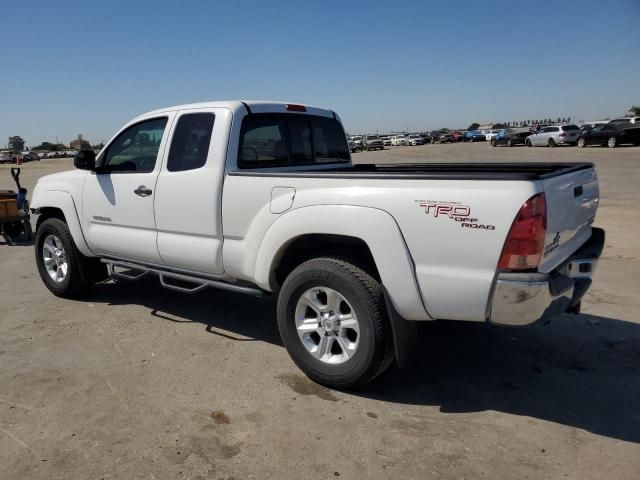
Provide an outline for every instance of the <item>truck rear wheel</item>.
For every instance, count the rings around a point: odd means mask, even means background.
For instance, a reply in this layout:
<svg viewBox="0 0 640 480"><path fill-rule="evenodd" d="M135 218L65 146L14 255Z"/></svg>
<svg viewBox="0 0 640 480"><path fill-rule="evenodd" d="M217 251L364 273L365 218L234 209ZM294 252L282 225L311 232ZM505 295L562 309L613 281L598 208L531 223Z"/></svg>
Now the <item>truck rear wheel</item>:
<svg viewBox="0 0 640 480"><path fill-rule="evenodd" d="M76 247L68 227L64 222L56 218L51 218L44 221L38 228L35 243L35 253L38 270L44 284L54 295L66 298L77 298L87 292L93 284L108 277L106 265L100 263L98 259L86 257L79 252Z"/></svg>
<svg viewBox="0 0 640 480"><path fill-rule="evenodd" d="M386 370L393 358L392 334L385 307L382 286L370 274L346 261L334 258L316 258L301 264L288 275L279 293L277 311L279 331L283 342L294 362L312 380L331 388L346 389L364 386Z"/></svg>

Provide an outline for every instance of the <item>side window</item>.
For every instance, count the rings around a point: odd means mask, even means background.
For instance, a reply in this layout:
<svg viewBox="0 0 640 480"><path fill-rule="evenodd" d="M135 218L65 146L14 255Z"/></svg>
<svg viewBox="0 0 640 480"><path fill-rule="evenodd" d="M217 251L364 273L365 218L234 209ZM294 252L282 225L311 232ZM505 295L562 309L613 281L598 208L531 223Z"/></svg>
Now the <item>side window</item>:
<svg viewBox="0 0 640 480"><path fill-rule="evenodd" d="M173 136L167 164L167 169L172 172L191 170L203 167L206 163L210 144L215 117L213 113L195 113L191 114L185 114L180 117L176 126Z"/></svg>
<svg viewBox="0 0 640 480"><path fill-rule="evenodd" d="M313 133L313 139L316 161L316 163L322 163L342 161L348 161L350 157L346 138L338 122L330 118L316 117L313 122L314 126Z"/></svg>
<svg viewBox="0 0 640 480"><path fill-rule="evenodd" d="M239 165L243 167L251 167L256 166L261 167L287 165L289 162L289 151L287 135L287 126L285 120L280 117L262 116L249 116L244 120L241 135L240 144Z"/></svg>
<svg viewBox="0 0 640 480"><path fill-rule="evenodd" d="M146 173L154 170L159 148L167 121L166 117L157 119L147 120L134 125L124 131L110 144L105 153L102 165L107 173L127 172Z"/></svg>

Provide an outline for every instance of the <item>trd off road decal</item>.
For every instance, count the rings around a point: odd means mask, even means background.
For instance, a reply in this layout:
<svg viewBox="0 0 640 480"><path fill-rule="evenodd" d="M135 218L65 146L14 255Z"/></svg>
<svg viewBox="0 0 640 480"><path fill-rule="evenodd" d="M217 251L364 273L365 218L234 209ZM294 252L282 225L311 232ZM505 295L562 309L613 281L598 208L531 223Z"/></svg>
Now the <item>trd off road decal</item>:
<svg viewBox="0 0 640 480"><path fill-rule="evenodd" d="M424 213L435 218L442 218L456 222L460 224L461 228L480 230L495 230L495 226L493 225L479 223L478 219L472 217L470 207L459 202L420 200L416 200L417 205L424 209Z"/></svg>

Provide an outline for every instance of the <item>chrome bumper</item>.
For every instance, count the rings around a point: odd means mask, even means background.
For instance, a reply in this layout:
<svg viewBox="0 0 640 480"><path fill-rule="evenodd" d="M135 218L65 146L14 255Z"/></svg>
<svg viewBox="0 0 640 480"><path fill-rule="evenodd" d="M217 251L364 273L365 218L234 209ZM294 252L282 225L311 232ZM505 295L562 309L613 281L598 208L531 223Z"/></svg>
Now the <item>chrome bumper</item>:
<svg viewBox="0 0 640 480"><path fill-rule="evenodd" d="M551 273L502 273L498 274L491 304L489 322L497 325L516 326L524 326L562 314L579 303L591 284L591 279L604 245L604 230L593 227L591 238L563 264Z"/></svg>

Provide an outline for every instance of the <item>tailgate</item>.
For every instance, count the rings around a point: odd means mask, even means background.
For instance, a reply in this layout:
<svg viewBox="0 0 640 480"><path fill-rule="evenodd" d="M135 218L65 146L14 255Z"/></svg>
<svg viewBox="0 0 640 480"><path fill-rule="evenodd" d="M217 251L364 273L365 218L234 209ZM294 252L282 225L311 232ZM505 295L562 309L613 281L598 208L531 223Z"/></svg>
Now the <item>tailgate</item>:
<svg viewBox="0 0 640 480"><path fill-rule="evenodd" d="M591 234L591 225L594 220L599 200L599 191L596 173L593 166L543 180L543 188L546 196L547 212L547 226L544 251L539 270L546 273L554 269L590 238Z"/></svg>

